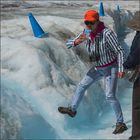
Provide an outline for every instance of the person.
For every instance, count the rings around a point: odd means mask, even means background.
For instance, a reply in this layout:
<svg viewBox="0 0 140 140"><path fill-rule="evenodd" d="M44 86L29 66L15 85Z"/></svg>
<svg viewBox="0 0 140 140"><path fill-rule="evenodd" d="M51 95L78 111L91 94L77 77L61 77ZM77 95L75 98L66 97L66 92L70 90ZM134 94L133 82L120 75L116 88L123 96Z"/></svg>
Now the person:
<svg viewBox="0 0 140 140"><path fill-rule="evenodd" d="M139 72L138 73L137 77L135 78L136 80L134 82L133 89L132 106L132 136L128 139L133 140L140 140L140 11L137 11L134 16L132 20L129 21L128 26L130 28L136 31L136 33L132 42L132 44L129 55L128 56L126 62L124 62L124 68L127 69L134 69Z"/></svg>
<svg viewBox="0 0 140 140"><path fill-rule="evenodd" d="M86 27L83 32L78 35L75 39L69 40L66 44L68 48L74 47L85 41L86 41L87 50L88 50L90 58L90 61L94 61L94 66L87 73L78 85L74 95L73 94L71 105L70 107L58 107L58 111L63 114L67 114L72 117L76 116L78 106L82 99L87 88L98 80L102 78L103 76L105 79L106 87L105 92L106 96L106 100L109 102L113 109L115 113L117 121L115 127L116 125L114 132L113 130L113 134L117 134L122 133L128 128L124 122L122 110L119 102L116 96L117 76L122 79L124 75L123 67L123 63L124 55L122 47L119 45L116 34L110 29L106 27L105 27L104 23L100 21L98 12L94 10L89 10L85 12L84 18L84 22L86 26Z"/></svg>

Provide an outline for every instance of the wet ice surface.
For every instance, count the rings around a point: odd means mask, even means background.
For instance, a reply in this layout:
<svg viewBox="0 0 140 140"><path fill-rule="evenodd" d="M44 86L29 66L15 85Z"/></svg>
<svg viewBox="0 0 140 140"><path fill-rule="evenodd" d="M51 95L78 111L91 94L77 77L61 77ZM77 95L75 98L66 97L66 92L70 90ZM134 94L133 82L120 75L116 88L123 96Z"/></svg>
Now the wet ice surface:
<svg viewBox="0 0 140 140"><path fill-rule="evenodd" d="M3 92L2 99L6 102L2 102L5 107L6 114L12 112L13 117L17 118L17 122L15 121L14 125L16 128L13 137L32 138L36 139L41 138L61 138L65 139L68 138L105 139L127 139L131 134L131 106L132 84L124 80L119 80L118 89L118 98L120 99L124 115L125 121L129 129L124 133L120 135L113 135L112 132L115 126L115 117L113 112L107 103L106 104L103 88L103 82L99 82L89 88L85 95L85 97L79 107L77 116L73 119L58 113L57 108L60 105L67 105L70 103L71 97L76 88L77 84L92 65L87 60L87 54L83 44L79 47L68 50L65 46L65 42L68 38L73 37L78 33L83 30L84 26L82 21L82 17L85 10L91 8L98 9L99 3L91 1L88 3L82 1L74 2L69 1L65 2L53 1L53 3L49 1L21 1L15 2L7 1L3 1L2 8L1 40L1 59L2 63L1 68ZM32 12L35 17L43 29L50 34L48 38L38 39L33 36L30 24L27 15L28 12ZM132 1L130 2L120 2L121 7L126 10L130 10L133 12L139 8L137 2ZM123 45L129 47L135 33L131 31L130 33L125 36ZM108 15L102 18L106 24L113 28L113 19ZM3 121L3 135L5 135L5 124L10 130L6 133L11 133L12 127ZM103 4L108 8L111 4L114 9L116 2L107 2ZM13 119L7 118L10 122ZM31 131L28 135L27 130ZM30 121L32 124L27 125ZM20 109L22 105L24 109ZM21 133L20 137L17 133ZM17 106L16 108L10 106ZM12 98L15 96L16 94L16 98Z"/></svg>

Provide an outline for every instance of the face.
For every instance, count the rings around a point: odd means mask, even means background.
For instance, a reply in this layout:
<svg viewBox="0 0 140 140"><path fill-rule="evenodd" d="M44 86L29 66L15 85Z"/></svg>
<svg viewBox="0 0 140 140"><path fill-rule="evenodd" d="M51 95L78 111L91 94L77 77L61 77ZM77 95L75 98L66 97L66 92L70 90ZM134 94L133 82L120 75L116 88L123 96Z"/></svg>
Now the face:
<svg viewBox="0 0 140 140"><path fill-rule="evenodd" d="M86 27L94 32L96 30L98 23L98 21L84 21L84 22L86 26Z"/></svg>

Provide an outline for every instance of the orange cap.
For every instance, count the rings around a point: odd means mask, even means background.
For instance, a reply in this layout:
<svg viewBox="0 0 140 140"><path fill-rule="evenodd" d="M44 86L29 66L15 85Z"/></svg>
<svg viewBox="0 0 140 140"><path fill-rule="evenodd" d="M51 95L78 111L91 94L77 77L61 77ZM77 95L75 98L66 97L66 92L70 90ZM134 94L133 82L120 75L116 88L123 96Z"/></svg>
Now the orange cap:
<svg viewBox="0 0 140 140"><path fill-rule="evenodd" d="M84 17L84 21L92 21L99 20L99 13L97 11L93 10L88 10L87 12L86 10Z"/></svg>

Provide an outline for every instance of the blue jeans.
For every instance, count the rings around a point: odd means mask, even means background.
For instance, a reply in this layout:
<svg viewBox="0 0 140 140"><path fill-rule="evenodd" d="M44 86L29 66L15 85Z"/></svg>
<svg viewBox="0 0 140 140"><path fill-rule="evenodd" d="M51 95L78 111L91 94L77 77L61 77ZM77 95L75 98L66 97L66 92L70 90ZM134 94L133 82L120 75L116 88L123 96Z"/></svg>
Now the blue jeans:
<svg viewBox="0 0 140 140"><path fill-rule="evenodd" d="M89 86L98 80L104 77L105 79L105 91L106 99L110 104L114 111L116 116L117 122L123 122L123 116L121 107L119 102L116 97L117 78L117 76L118 67L116 63L113 64L113 65L102 68L98 68L92 67L87 73L78 85L75 94L73 96L71 106L72 110L75 111L77 110L78 106L81 101L83 97L85 92Z"/></svg>

